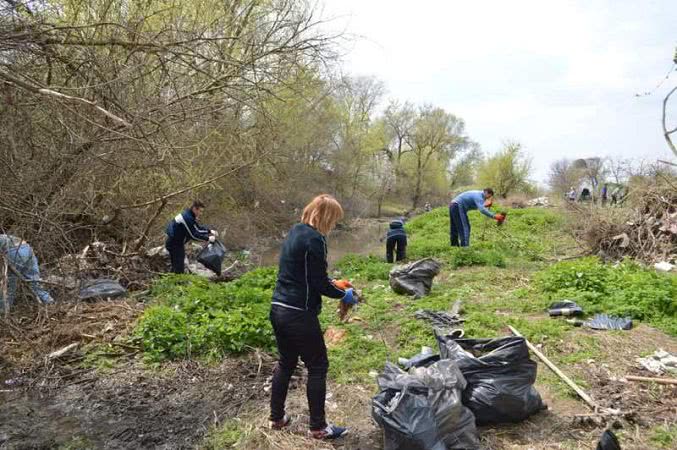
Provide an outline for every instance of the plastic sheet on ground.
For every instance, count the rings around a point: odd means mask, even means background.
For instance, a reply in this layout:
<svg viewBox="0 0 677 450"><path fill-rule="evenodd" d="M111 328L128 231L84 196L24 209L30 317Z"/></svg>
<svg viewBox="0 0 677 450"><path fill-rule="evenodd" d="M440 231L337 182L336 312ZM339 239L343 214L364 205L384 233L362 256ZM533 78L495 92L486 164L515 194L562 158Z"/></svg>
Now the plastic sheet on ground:
<svg viewBox="0 0 677 450"><path fill-rule="evenodd" d="M448 360L437 362L429 367L413 369L411 374L405 372L390 363L386 364L384 371L378 378L380 392L372 399L372 415L384 432L384 450L471 450L480 448L479 442L472 412L463 405L461 397L467 382L454 362Z"/></svg>
<svg viewBox="0 0 677 450"><path fill-rule="evenodd" d="M589 328L599 330L630 330L633 326L633 321L629 318L622 318L614 317L604 314L595 314L592 319L583 323L583 325Z"/></svg>
<svg viewBox="0 0 677 450"><path fill-rule="evenodd" d="M222 265L226 251L225 246L220 241L216 241L204 247L197 257L197 261L218 275L221 274Z"/></svg>
<svg viewBox="0 0 677 450"><path fill-rule="evenodd" d="M127 290L117 281L109 279L97 279L84 282L79 293L80 300L99 299L114 298L126 296Z"/></svg>
<svg viewBox="0 0 677 450"><path fill-rule="evenodd" d="M537 365L530 357L525 339L521 337L508 337L493 339L454 339L453 337L437 335L442 359L451 359L457 363L468 384L463 395L464 404L472 410L479 425L522 421L546 407L533 385L536 381Z"/></svg>
<svg viewBox="0 0 677 450"><path fill-rule="evenodd" d="M439 274L441 267L440 263L430 257L425 259L420 260L401 266L397 266L390 271L390 285L394 292L403 295L413 295L417 298L423 297L429 293L432 287L433 278Z"/></svg>

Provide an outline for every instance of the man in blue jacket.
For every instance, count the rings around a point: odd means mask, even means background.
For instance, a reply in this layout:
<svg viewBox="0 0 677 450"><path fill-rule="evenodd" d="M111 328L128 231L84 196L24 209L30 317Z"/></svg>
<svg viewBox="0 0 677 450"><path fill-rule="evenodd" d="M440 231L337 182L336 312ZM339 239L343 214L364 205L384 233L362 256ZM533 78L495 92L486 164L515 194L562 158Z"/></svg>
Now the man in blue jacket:
<svg viewBox="0 0 677 450"><path fill-rule="evenodd" d="M450 220L450 232L451 246L455 246L468 247L471 228L467 213L472 210L478 210L484 215L501 223L505 220L505 216L501 214L494 214L486 208L491 206L494 193L492 188L485 188L483 191L477 190L463 192L453 199L449 206Z"/></svg>
<svg viewBox="0 0 677 450"><path fill-rule="evenodd" d="M404 227L403 220L398 219L392 221L389 226L389 229L386 236L386 258L387 262L392 263L394 259L399 262L406 258L407 235ZM392 257L396 254L394 258Z"/></svg>
<svg viewBox="0 0 677 450"><path fill-rule="evenodd" d="M211 230L199 225L198 220L204 210L205 206L201 201L195 200L190 208L186 209L169 222L166 228L167 237L165 246L170 255L171 263L171 272L179 274L184 272L185 248L185 244L192 240L209 242L213 242L218 234L215 230Z"/></svg>

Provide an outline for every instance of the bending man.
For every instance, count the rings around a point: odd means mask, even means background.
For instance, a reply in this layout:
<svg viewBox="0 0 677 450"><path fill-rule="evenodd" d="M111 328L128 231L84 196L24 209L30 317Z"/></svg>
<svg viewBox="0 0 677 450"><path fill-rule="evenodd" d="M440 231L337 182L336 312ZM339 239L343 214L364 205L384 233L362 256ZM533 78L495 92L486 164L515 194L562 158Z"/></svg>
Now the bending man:
<svg viewBox="0 0 677 450"><path fill-rule="evenodd" d="M506 218L501 214L494 214L486 208L491 206L494 193L492 188L485 188L483 191L477 190L463 192L453 199L449 206L450 220L450 234L451 246L469 247L470 234L471 228L467 213L472 210L479 210L482 214L499 222L503 222Z"/></svg>
<svg viewBox="0 0 677 450"><path fill-rule="evenodd" d="M165 246L170 255L171 263L171 272L179 274L184 273L185 267L185 244L192 240L213 242L218 234L215 230L211 230L199 225L198 220L204 210L205 206L201 201L195 200L190 208L186 209L169 222L166 228L167 237Z"/></svg>

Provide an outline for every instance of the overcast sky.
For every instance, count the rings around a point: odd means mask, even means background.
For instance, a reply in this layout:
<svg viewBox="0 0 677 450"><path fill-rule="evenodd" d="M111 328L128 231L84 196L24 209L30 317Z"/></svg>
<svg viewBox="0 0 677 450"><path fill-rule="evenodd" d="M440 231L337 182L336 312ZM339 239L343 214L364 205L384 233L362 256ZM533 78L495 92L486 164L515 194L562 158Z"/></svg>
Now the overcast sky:
<svg viewBox="0 0 677 450"><path fill-rule="evenodd" d="M652 159L671 157L661 133L660 120L662 97L677 81L677 72L650 96L636 97L635 94L654 90L672 66L671 61L677 41L677 0L511 0L418 0L324 0L323 17L332 19L332 28L344 30L354 41L345 45L344 72L353 75L373 75L385 82L389 97L439 106L465 119L468 136L480 143L486 153L496 152L506 139L520 141L533 158L536 180L545 181L551 161L564 157L617 156Z"/></svg>

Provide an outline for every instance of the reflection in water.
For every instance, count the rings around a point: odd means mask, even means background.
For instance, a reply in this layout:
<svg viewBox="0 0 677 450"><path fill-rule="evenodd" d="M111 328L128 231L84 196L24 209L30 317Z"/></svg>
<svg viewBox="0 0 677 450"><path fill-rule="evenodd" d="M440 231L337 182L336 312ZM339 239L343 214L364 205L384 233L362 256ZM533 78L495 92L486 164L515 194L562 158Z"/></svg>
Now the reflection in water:
<svg viewBox="0 0 677 450"><path fill-rule="evenodd" d="M385 257L385 242L378 241L386 235L390 219L370 219L368 220L361 220L353 225L351 229L346 231L340 230L332 232L327 238L328 250L328 259L330 266L348 253L359 254L372 254ZM262 253L260 265L265 266L278 265L279 252L282 242Z"/></svg>

